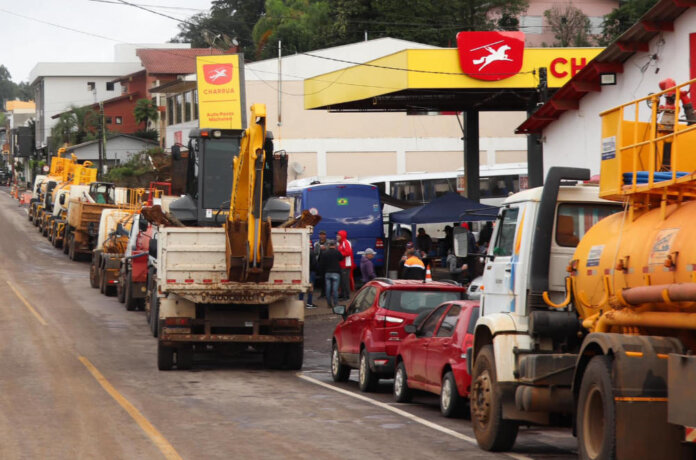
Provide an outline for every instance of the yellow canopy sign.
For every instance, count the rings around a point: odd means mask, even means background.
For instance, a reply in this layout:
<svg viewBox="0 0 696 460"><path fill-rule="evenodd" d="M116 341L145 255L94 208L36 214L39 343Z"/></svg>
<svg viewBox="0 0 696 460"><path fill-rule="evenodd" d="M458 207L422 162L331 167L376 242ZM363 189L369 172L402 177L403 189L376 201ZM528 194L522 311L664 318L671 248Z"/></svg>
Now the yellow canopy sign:
<svg viewBox="0 0 696 460"><path fill-rule="evenodd" d="M228 129L244 129L243 122L243 108L245 104L244 88L240 83L243 78L243 62L238 55L197 56L197 78L199 109L199 128Z"/></svg>

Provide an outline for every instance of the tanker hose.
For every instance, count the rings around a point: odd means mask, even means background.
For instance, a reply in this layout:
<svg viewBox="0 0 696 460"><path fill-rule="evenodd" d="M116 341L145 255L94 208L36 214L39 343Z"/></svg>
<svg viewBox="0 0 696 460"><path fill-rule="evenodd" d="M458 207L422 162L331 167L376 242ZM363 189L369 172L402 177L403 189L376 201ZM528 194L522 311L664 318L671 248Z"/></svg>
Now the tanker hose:
<svg viewBox="0 0 696 460"><path fill-rule="evenodd" d="M604 275L603 280L604 288L604 292L603 296L600 300L596 305L592 305L588 300L584 292L579 290L577 292L577 296L580 304L582 304L583 309L587 308L595 310L604 307L608 302L610 294L610 279L608 275Z"/></svg>
<svg viewBox="0 0 696 460"><path fill-rule="evenodd" d="M557 304L551 301L547 291L543 291L542 297L545 303L550 307L559 309L564 308L570 303L571 299L571 283L570 276L565 278L566 284L566 297L561 303Z"/></svg>

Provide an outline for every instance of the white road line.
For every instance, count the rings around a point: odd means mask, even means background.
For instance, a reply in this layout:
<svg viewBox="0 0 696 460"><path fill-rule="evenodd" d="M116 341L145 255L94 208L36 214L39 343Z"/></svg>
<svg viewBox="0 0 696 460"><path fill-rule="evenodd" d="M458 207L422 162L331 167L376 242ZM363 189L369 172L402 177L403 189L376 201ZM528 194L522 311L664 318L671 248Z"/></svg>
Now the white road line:
<svg viewBox="0 0 696 460"><path fill-rule="evenodd" d="M296 373L299 378L309 382L368 403L386 410L390 411L410 420L440 432L477 446L476 440L471 437L434 423L405 411L394 407L387 404L370 398L360 394L354 393L344 389L336 387L301 373ZM512 453L504 453L508 456L517 460L534 460L529 457L524 455Z"/></svg>

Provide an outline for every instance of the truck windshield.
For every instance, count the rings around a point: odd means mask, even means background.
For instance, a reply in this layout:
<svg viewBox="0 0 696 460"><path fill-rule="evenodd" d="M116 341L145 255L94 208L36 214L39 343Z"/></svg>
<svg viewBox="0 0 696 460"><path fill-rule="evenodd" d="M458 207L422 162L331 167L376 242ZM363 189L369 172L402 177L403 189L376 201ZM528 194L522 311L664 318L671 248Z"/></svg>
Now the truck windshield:
<svg viewBox="0 0 696 460"><path fill-rule="evenodd" d="M233 175L233 158L239 155L240 144L238 139L222 138L224 139L208 139L203 142L204 147L203 162L202 168L199 172L203 174L202 198L202 207L205 209L219 209L222 204L230 200Z"/></svg>

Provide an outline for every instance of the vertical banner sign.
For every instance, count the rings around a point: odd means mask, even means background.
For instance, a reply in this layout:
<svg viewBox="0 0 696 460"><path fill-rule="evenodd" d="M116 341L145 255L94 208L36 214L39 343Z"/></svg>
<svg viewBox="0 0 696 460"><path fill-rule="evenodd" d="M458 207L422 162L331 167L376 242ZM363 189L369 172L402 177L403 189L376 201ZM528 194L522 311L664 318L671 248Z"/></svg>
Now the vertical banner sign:
<svg viewBox="0 0 696 460"><path fill-rule="evenodd" d="M199 128L228 129L244 129L244 107L245 103L243 81L243 61L238 53L233 55L221 55L197 56L197 81L199 105Z"/></svg>

